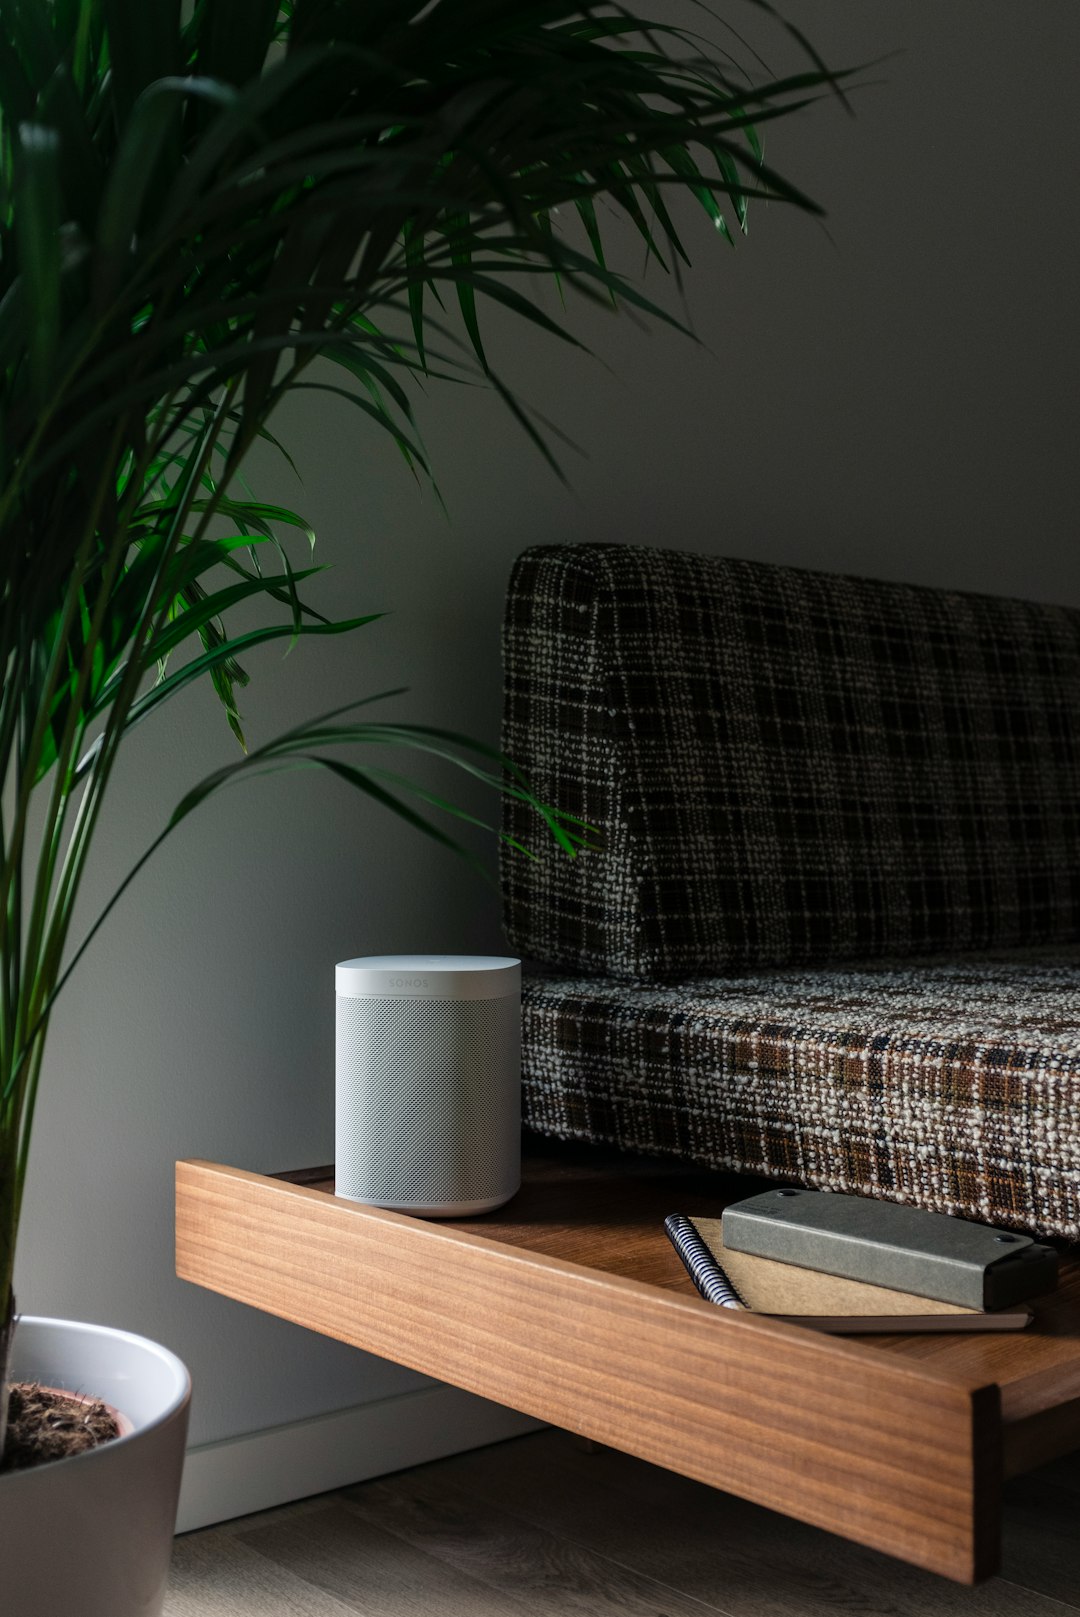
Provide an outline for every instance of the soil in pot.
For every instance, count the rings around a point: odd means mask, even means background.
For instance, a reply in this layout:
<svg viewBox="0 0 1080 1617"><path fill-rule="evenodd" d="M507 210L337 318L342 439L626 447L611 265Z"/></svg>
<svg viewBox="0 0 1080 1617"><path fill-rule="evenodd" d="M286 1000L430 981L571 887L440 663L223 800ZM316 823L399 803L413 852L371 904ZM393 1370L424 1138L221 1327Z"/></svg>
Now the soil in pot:
<svg viewBox="0 0 1080 1617"><path fill-rule="evenodd" d="M10 1388L7 1438L0 1466L0 1472L26 1469L84 1452L122 1435L123 1421L112 1408L100 1400L31 1383L13 1383Z"/></svg>

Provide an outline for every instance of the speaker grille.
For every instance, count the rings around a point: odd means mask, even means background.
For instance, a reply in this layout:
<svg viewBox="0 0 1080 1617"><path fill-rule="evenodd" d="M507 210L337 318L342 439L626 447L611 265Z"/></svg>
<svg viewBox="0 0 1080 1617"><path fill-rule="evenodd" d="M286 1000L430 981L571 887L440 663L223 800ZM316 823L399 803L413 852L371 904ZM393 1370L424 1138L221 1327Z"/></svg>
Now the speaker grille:
<svg viewBox="0 0 1080 1617"><path fill-rule="evenodd" d="M516 997L474 1001L338 996L336 1011L336 1166L338 1194L363 1201L402 1206L433 1207L505 1198L516 1190L520 1158L520 1006Z"/></svg>

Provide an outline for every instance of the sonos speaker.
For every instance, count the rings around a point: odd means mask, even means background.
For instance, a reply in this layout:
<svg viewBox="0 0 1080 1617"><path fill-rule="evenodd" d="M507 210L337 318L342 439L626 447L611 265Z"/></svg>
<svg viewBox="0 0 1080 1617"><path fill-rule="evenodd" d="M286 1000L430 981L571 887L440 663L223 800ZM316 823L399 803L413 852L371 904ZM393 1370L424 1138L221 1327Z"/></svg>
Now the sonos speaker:
<svg viewBox="0 0 1080 1617"><path fill-rule="evenodd" d="M402 1212L445 1217L478 1214L502 1205L520 1186L520 961L511 958L427 955L359 957L336 965L336 1195Z"/></svg>

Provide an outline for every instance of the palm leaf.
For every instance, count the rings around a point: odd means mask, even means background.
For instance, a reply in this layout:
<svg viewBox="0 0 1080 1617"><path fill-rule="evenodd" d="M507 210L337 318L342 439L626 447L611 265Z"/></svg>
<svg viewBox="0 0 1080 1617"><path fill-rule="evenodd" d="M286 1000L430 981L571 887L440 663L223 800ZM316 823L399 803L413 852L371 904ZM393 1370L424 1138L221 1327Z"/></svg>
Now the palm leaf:
<svg viewBox="0 0 1080 1617"><path fill-rule="evenodd" d="M451 378L492 386L555 469L552 428L504 383L483 322L490 307L547 336L575 342L531 280L554 282L561 297L679 324L620 271L601 238L599 203L629 223L656 262L682 264L685 204L729 233L759 197L814 211L804 191L764 161L758 129L843 86L792 29L804 66L784 77L753 77L685 33L623 8L555 0L191 0L4 0L0 9L0 901L0 1297L4 1319L41 1057L51 1006L103 917L72 954L66 945L118 752L133 728L200 679L211 682L237 740L244 740L237 699L250 655L277 641L348 633L376 615L329 620L301 599L313 535L301 516L247 492L241 478L249 451L260 439L288 453L270 425L286 394L319 388L347 399L365 425L390 436L414 473L430 478L410 381ZM541 827L569 855L589 843L590 830L538 803L507 761L451 732L348 719L340 711L253 749L188 793L157 841L232 780L287 767L317 768L446 846L456 841L438 816L472 820L435 786L413 782L382 764L388 747L410 749L531 804ZM335 366L336 382L309 368L318 358Z"/></svg>
<svg viewBox="0 0 1080 1617"><path fill-rule="evenodd" d="M36 123L21 124L15 160L15 211L23 318L26 322L28 367L36 400L43 402L50 392L54 360L60 339L61 225L62 221L61 160L60 141L57 131Z"/></svg>

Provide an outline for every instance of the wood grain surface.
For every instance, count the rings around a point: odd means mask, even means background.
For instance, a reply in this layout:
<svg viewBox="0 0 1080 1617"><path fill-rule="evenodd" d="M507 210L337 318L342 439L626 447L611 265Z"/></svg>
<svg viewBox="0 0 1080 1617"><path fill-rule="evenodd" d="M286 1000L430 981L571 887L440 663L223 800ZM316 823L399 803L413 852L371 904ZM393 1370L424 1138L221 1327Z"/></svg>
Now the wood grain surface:
<svg viewBox="0 0 1080 1617"><path fill-rule="evenodd" d="M523 1190L503 1210L455 1225L460 1230L695 1297L699 1295L661 1227L664 1215L675 1210L691 1216L713 1217L726 1202L763 1188L769 1181L719 1174L654 1159L603 1156L591 1149L567 1147L528 1157ZM1080 1446L1080 1253L1064 1254L1058 1291L1034 1301L1035 1324L1017 1336L913 1335L870 1335L857 1340L874 1351L912 1360L974 1389L993 1384L1001 1389L1007 1475L1028 1469ZM325 1166L281 1176L287 1181L333 1193L333 1167Z"/></svg>
<svg viewBox="0 0 1080 1617"><path fill-rule="evenodd" d="M665 1214L676 1211L692 1216L714 1217L726 1202L766 1187L769 1181L721 1174L654 1159L604 1156L592 1149L564 1147L529 1156L522 1191L502 1210L448 1227L657 1286L691 1298L699 1295L661 1227ZM1080 1257L1075 1250L1063 1257L1058 1291L1034 1302L1035 1326L1017 1336L911 1335L869 1335L859 1341L876 1351L919 1362L973 1389L996 1383L1001 1391L1007 1445L1018 1436L1008 1429L1080 1397ZM1060 1450L1054 1447L1050 1423L1046 1423L1042 1441L1034 1440L1026 1459L1027 1469L1080 1445L1080 1429L1065 1427ZM285 1181L333 1193L333 1167L325 1166L280 1176Z"/></svg>
<svg viewBox="0 0 1080 1617"><path fill-rule="evenodd" d="M965 1582L990 1573L996 1561L1001 1470L998 1388L944 1367L760 1318L717 1310L686 1290L678 1261L657 1224L665 1212L716 1209L718 1176L644 1172L635 1176L562 1160L534 1168L521 1196L499 1214L459 1225L410 1218L334 1199L320 1182L275 1179L204 1163L181 1163L177 1173L177 1271L182 1277L673 1470Z"/></svg>

